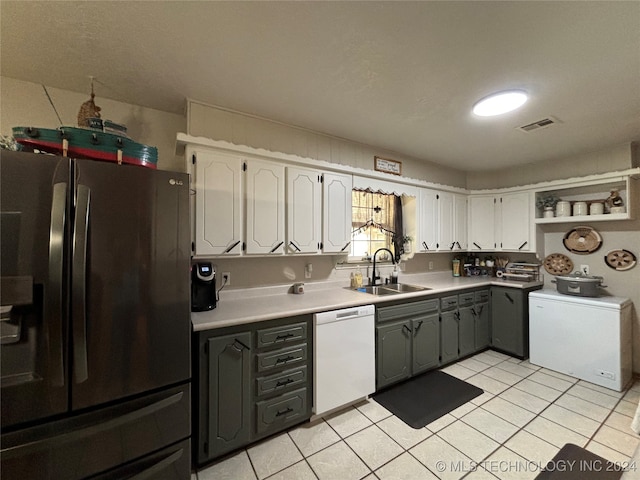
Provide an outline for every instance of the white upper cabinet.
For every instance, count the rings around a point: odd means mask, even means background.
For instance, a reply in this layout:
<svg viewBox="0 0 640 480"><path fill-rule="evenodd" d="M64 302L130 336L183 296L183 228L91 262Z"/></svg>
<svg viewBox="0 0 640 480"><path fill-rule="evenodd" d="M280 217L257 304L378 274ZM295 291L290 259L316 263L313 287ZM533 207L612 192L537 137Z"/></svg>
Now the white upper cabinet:
<svg viewBox="0 0 640 480"><path fill-rule="evenodd" d="M456 247L455 242L455 237L454 228L455 224L454 217L454 194L447 192L438 192L438 234L437 247L438 251L451 251Z"/></svg>
<svg viewBox="0 0 640 480"><path fill-rule="evenodd" d="M284 165L252 159L246 161L246 250L246 254L284 254L285 228L285 172Z"/></svg>
<svg viewBox="0 0 640 480"><path fill-rule="evenodd" d="M286 215L287 219L286 242L286 253L316 253L320 250L321 234L322 192L322 173L316 170L296 167L286 167L287 176L286 191Z"/></svg>
<svg viewBox="0 0 640 480"><path fill-rule="evenodd" d="M190 163L190 170L192 174L192 187L195 192L195 204L192 210L192 221L194 248L193 256L221 255L239 255L242 251L242 159L238 156L223 154L202 149L189 149L187 153L187 159Z"/></svg>
<svg viewBox="0 0 640 480"><path fill-rule="evenodd" d="M323 252L332 253L348 253L351 241L352 197L352 187L353 183L351 175L332 173L324 173L323 178L323 217L322 246Z"/></svg>
<svg viewBox="0 0 640 480"><path fill-rule="evenodd" d="M466 195L454 194L453 197L454 202L453 205L454 240L455 244L453 250L461 250L465 251L468 247L467 220L468 199Z"/></svg>
<svg viewBox="0 0 640 480"><path fill-rule="evenodd" d="M453 251L466 249L467 241L467 227L466 223L467 215L467 203L466 196L452 193L427 189L420 189L419 227L418 250L422 252Z"/></svg>
<svg viewBox="0 0 640 480"><path fill-rule="evenodd" d="M469 250L486 250L488 251L495 250L497 246L495 238L495 221L494 217L495 203L495 196L471 196L469 199L469 219L468 223L469 227Z"/></svg>
<svg viewBox="0 0 640 480"><path fill-rule="evenodd" d="M426 189L422 188L420 192L418 215L419 215L419 232L417 250L423 252L433 252L437 251L438 245L438 191Z"/></svg>
<svg viewBox="0 0 640 480"><path fill-rule="evenodd" d="M532 244L532 229L531 206L532 194L528 192L521 193L503 194L500 198L499 204L496 204L500 210L499 221L499 246L501 250L531 251L534 247Z"/></svg>
<svg viewBox="0 0 640 480"><path fill-rule="evenodd" d="M535 250L534 232L531 224L532 220L531 212L532 208L532 193L528 192L503 194L499 196L471 195L469 202L469 250L494 250L531 252Z"/></svg>

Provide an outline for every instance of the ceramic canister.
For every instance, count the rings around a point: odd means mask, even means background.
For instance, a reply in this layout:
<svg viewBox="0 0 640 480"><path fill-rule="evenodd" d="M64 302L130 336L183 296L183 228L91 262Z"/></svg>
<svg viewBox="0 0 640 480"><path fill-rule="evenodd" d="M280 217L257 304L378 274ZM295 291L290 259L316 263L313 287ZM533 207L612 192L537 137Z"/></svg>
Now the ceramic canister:
<svg viewBox="0 0 640 480"><path fill-rule="evenodd" d="M566 217L571 216L571 207L570 202L566 201L559 201L556 205L556 216L559 217Z"/></svg>
<svg viewBox="0 0 640 480"><path fill-rule="evenodd" d="M604 213L604 203L595 202L590 204L589 209L589 214L592 215L600 215Z"/></svg>
<svg viewBox="0 0 640 480"><path fill-rule="evenodd" d="M588 207L586 202L575 202L573 206L573 215L575 216L588 215Z"/></svg>

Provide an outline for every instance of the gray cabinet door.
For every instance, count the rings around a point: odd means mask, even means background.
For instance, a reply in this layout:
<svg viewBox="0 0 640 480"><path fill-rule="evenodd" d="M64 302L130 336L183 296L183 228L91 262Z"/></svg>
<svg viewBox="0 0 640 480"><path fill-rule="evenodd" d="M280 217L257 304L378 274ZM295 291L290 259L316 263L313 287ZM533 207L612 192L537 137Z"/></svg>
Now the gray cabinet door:
<svg viewBox="0 0 640 480"><path fill-rule="evenodd" d="M459 354L458 349L458 328L457 311L449 311L441 314L441 352L440 356L441 364L445 364L458 358Z"/></svg>
<svg viewBox="0 0 640 480"><path fill-rule="evenodd" d="M439 364L440 342L440 325L438 312L433 314L420 316L411 320L412 340L412 376L419 373L438 366Z"/></svg>
<svg viewBox="0 0 640 480"><path fill-rule="evenodd" d="M497 348L519 356L524 356L524 337L523 324L525 320L523 309L523 292L513 288L497 287L493 287L491 294L492 338L492 345Z"/></svg>
<svg viewBox="0 0 640 480"><path fill-rule="evenodd" d="M473 312L475 313L475 334L476 350L480 350L489 346L491 338L490 319L490 311L488 302L475 304Z"/></svg>
<svg viewBox="0 0 640 480"><path fill-rule="evenodd" d="M208 449L209 457L213 458L248 443L250 437L251 397L251 332L242 333L210 338L208 342L209 368L208 375L209 383L208 414Z"/></svg>
<svg viewBox="0 0 640 480"><path fill-rule="evenodd" d="M376 340L377 354L376 358L377 386L378 389L390 384L409 377L411 372L411 330L409 321L403 321L382 325L376 327Z"/></svg>
<svg viewBox="0 0 640 480"><path fill-rule="evenodd" d="M466 307L461 307L458 312L459 326L459 356L465 356L475 352L475 318L473 312L473 306L468 306Z"/></svg>

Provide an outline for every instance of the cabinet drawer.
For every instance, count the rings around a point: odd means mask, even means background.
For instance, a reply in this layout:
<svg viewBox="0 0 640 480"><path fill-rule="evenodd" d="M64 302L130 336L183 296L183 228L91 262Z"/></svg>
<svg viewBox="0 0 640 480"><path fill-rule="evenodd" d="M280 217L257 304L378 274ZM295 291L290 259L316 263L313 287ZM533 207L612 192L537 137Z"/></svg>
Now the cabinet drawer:
<svg viewBox="0 0 640 480"><path fill-rule="evenodd" d="M262 396L282 391L289 389L294 386L302 386L307 380L307 366L303 366L298 368L288 370L269 376L256 379L256 396Z"/></svg>
<svg viewBox="0 0 640 480"><path fill-rule="evenodd" d="M431 300L421 301L400 305L381 308L377 309L377 320L381 322L412 316L438 311L439 304L438 299L433 299Z"/></svg>
<svg viewBox="0 0 640 480"><path fill-rule="evenodd" d="M262 353L257 355L257 371L260 372L268 371L277 368L292 365L296 365L307 361L307 344L301 345L284 349L278 350L274 352Z"/></svg>
<svg viewBox="0 0 640 480"><path fill-rule="evenodd" d="M307 338L307 323L302 322L296 324L257 330L257 347L260 348L274 345L298 342Z"/></svg>
<svg viewBox="0 0 640 480"><path fill-rule="evenodd" d="M474 303L475 299L475 293L473 292L469 292L467 293L462 293L458 295L458 305L461 306L466 306L471 305Z"/></svg>
<svg viewBox="0 0 640 480"><path fill-rule="evenodd" d="M269 430L279 430L284 425L291 422L303 420L308 414L307 401L307 388L302 388L269 400L261 401L256 403L256 432L260 434Z"/></svg>
<svg viewBox="0 0 640 480"><path fill-rule="evenodd" d="M458 302L458 296L456 295L451 295L453 296L442 297L440 300L440 308L442 311L451 310L457 308Z"/></svg>
<svg viewBox="0 0 640 480"><path fill-rule="evenodd" d="M483 291L479 291L475 292L475 302L478 303L484 302L488 302L490 294L489 290L481 290Z"/></svg>

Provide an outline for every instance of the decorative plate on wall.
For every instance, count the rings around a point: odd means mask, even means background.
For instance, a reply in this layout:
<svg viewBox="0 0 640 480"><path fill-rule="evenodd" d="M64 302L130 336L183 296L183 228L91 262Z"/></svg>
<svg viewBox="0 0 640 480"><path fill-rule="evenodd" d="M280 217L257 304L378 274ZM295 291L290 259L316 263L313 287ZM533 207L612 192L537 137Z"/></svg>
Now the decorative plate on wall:
<svg viewBox="0 0 640 480"><path fill-rule="evenodd" d="M545 269L549 273L553 275L562 275L570 273L573 271L573 263L571 259L563 254L557 253L553 253L545 257L543 264Z"/></svg>
<svg viewBox="0 0 640 480"><path fill-rule="evenodd" d="M569 231L564 237L563 242L566 249L573 253L584 255L592 253L598 250L602 244L602 239L599 233L592 228L587 226L579 226Z"/></svg>
<svg viewBox="0 0 640 480"><path fill-rule="evenodd" d="M609 267L614 269L618 271L623 271L628 270L632 268L636 265L636 256L631 252L627 250L621 249L612 250L607 253L605 257L605 262Z"/></svg>

